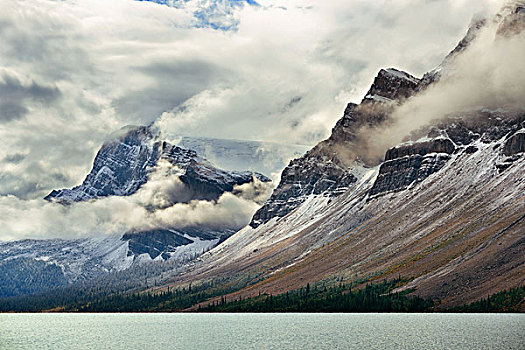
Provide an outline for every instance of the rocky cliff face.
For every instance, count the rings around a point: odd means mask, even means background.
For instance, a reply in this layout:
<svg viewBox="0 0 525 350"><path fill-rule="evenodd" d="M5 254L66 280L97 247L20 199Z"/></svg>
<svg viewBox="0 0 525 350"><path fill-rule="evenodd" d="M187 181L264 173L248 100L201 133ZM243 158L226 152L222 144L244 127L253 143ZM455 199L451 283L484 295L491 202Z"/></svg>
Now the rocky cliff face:
<svg viewBox="0 0 525 350"><path fill-rule="evenodd" d="M518 111L499 111L479 110L466 115L446 119L429 128L426 134L418 139L401 144L388 150L385 155L385 160L380 166L377 178L369 194L373 196L391 191L399 191L422 181L445 166L453 153L463 153L471 154L477 151L481 144L488 144L506 138L503 148L506 157L516 153L523 152L523 137L519 131L523 124L525 113ZM502 163L511 161L510 157ZM499 164L500 168L505 166Z"/></svg>
<svg viewBox="0 0 525 350"><path fill-rule="evenodd" d="M513 134L506 141L504 147L504 154L507 156L511 156L515 155L519 153L525 152L525 130L520 130L520 131Z"/></svg>
<svg viewBox="0 0 525 350"><path fill-rule="evenodd" d="M44 199L65 203L92 199L109 196L128 196L134 193L144 184L148 181L148 176L160 160L167 161L173 168L173 172L180 174L180 179L187 187L189 194L177 202L183 202L194 199L216 200L222 193L232 191L234 186L253 181L254 175L258 180L266 182L271 180L260 173L232 171L227 171L215 168L212 164L198 155L195 151L182 148L156 139L148 127L138 127L130 130L122 136L103 145L97 154L91 171L84 180L82 184L71 189L54 190Z"/></svg>
<svg viewBox="0 0 525 350"><path fill-rule="evenodd" d="M391 68L380 70L373 83L360 105L349 103L346 108L342 118L338 120L332 131L331 136L326 140L321 142L302 157L291 161L289 165L283 170L279 184L266 204L256 212L250 224L253 228L267 222L275 217L280 218L291 212L306 200L310 195L337 196L343 193L353 186L362 176L364 172L364 165L376 165L375 160L367 159L365 150L360 149L360 129L377 127L386 120L394 105L409 97L416 91L419 80L407 73Z"/></svg>
<svg viewBox="0 0 525 350"><path fill-rule="evenodd" d="M385 161L381 164L377 178L373 186L370 191L371 196L391 191L395 191L404 189L410 185L421 181L442 168L450 158L450 154L454 153L455 147L450 139L439 139L412 143L398 146L388 150L385 156Z"/></svg>
<svg viewBox="0 0 525 350"><path fill-rule="evenodd" d="M148 169L155 165L159 156L158 144L153 144L153 135L146 126L130 130L122 136L104 144L95 157L92 170L85 179L82 184L71 189L54 190L44 199L64 202L81 201L108 196L125 196L136 192L140 186L146 182Z"/></svg>
<svg viewBox="0 0 525 350"><path fill-rule="evenodd" d="M420 80L405 72L392 68L380 70L371 87L365 96L362 102L373 101L397 100L398 102L411 96L412 96L419 84Z"/></svg>

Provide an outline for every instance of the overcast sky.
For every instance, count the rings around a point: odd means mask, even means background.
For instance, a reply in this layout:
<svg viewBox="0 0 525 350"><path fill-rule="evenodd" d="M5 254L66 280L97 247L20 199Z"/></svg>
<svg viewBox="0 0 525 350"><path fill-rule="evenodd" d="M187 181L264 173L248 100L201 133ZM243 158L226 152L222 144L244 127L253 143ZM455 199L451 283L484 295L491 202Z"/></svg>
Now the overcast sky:
<svg viewBox="0 0 525 350"><path fill-rule="evenodd" d="M91 167L94 156L108 135L126 125L145 125L156 121L166 136L171 134L283 142L312 145L326 137L348 102L359 102L380 68L395 67L418 76L435 67L464 35L472 19L488 13L502 5L500 0L335 0L325 1L303 0L259 0L259 6L249 5L225 9L222 15L213 14L214 25L200 22L195 13L205 13L199 6L206 1L191 0L184 6L170 7L153 3L128 0L71 0L60 1L38 0L3 0L0 15L0 208L0 216L8 215L5 208L24 207L24 201L32 199L31 208L39 206L33 202L53 190L80 184Z"/></svg>
<svg viewBox="0 0 525 350"><path fill-rule="evenodd" d="M38 198L53 189L79 184L89 170L95 153L109 133L129 124L147 124L162 117L160 124L166 132L190 135L314 144L325 137L344 109L347 102L360 100L380 68L394 66L419 76L436 65L464 34L472 18L492 8L497 1L481 0L310 1L304 0L259 0L260 6L246 6L233 9L237 25L230 31L197 26L193 12L188 9L128 0L27 1L3 0L0 20L0 195L12 194L24 198Z"/></svg>

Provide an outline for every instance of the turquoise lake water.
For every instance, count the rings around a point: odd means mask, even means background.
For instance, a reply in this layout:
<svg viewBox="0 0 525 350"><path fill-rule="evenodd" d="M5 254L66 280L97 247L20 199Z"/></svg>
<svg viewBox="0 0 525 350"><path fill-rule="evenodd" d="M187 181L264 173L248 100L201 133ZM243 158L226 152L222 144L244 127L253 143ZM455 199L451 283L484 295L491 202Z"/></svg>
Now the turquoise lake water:
<svg viewBox="0 0 525 350"><path fill-rule="evenodd" d="M133 314L0 314L0 349L244 349L465 349L525 349L525 315L517 314L147 314L137 313Z"/></svg>

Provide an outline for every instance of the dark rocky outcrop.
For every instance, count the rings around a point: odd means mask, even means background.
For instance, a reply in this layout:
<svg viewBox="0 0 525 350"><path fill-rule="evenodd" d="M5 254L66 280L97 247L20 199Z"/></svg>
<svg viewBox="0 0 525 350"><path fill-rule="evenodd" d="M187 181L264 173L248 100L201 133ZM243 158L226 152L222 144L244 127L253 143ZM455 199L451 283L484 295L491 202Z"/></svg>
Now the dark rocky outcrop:
<svg viewBox="0 0 525 350"><path fill-rule="evenodd" d="M147 127L139 127L130 130L122 136L105 143L98 152L95 158L92 169L81 185L70 189L54 190L44 198L48 200L54 200L62 202L83 201L94 198L117 195L118 196L129 195L137 191L147 179L148 168L153 167L157 162L159 155L158 144L153 144L153 135Z"/></svg>
<svg viewBox="0 0 525 350"><path fill-rule="evenodd" d="M146 231L129 233L124 234L122 238L123 241L128 241L128 256L134 256L136 257L142 254L148 254L153 259L157 258L160 255L164 254L163 258L165 259L169 257L167 252L174 251L177 247L193 243L193 241L173 231L160 229Z"/></svg>
<svg viewBox="0 0 525 350"><path fill-rule="evenodd" d="M128 249L127 256L132 256L136 258L143 254L148 254L152 260L160 257L165 260L170 258L172 253L176 251L178 247L194 243L197 239L203 241L215 241L217 245L222 242L236 231L229 229L224 229L220 230L203 227L189 227L187 228L174 230L160 229L154 229L142 231L135 231L124 234L121 239L123 241L128 241ZM200 250L196 254L202 253Z"/></svg>
<svg viewBox="0 0 525 350"><path fill-rule="evenodd" d="M373 186L370 191L371 196L386 192L403 190L413 183L420 182L432 174L440 170L450 158L450 154L444 153L428 154L427 156L416 154L386 161L380 167L379 173Z"/></svg>
<svg viewBox="0 0 525 350"><path fill-rule="evenodd" d="M375 79L371 87L365 96L363 102L371 100L385 100L383 99L400 101L409 97L412 96L419 83L419 79L405 72L392 68L381 69Z"/></svg>
<svg viewBox="0 0 525 350"><path fill-rule="evenodd" d="M385 161L387 161L407 156L418 155L424 156L430 153L444 153L451 154L455 151L455 147L451 140L447 138L438 138L431 140L427 141L408 144L403 144L392 148L387 151L385 155Z"/></svg>
<svg viewBox="0 0 525 350"><path fill-rule="evenodd" d="M503 150L504 155L509 156L510 156L514 155L518 153L525 152L525 132L517 132L507 139L505 142Z"/></svg>
<svg viewBox="0 0 525 350"><path fill-rule="evenodd" d="M473 143L477 142L488 143L498 141L506 135L512 134L505 143L503 153L508 156L518 152L523 152L524 144L524 138L521 133L515 133L518 128L522 127L525 119L524 113L519 111L499 111L479 110L457 117L451 117L443 120L430 127L424 132L419 131L411 135L412 139L427 137L427 141L410 141L392 148L386 152L384 162L380 167L378 176L370 192L371 197L386 192L403 190L413 183L421 182L427 177L441 169L456 151L461 150L468 154L474 154L478 149ZM498 165L500 171L505 169L512 164L507 161Z"/></svg>
<svg viewBox="0 0 525 350"><path fill-rule="evenodd" d="M437 138L426 141L403 144L392 148L387 151L385 157L385 161L380 165L379 173L373 186L370 191L370 195L374 196L378 194L393 191L398 191L404 189L413 183L420 182L432 174L440 170L450 158L450 155L455 152L455 147L452 141L447 138Z"/></svg>

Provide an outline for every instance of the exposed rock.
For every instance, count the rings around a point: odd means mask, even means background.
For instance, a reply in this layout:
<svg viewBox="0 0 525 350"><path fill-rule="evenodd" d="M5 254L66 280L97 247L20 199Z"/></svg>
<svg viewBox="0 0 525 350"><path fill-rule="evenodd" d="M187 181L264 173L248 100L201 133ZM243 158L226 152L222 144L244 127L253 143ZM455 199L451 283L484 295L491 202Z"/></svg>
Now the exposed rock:
<svg viewBox="0 0 525 350"><path fill-rule="evenodd" d="M146 231L129 233L124 234L122 238L123 241L128 241L128 251L127 255L136 257L142 254L148 254L153 259L157 258L159 255L164 254L163 258L168 258L169 256L166 252L175 251L177 247L193 243L193 241L173 231L160 229Z"/></svg>
<svg viewBox="0 0 525 350"><path fill-rule="evenodd" d="M398 191L404 189L413 183L420 182L432 174L440 170L450 158L450 154L454 153L455 147L450 139L436 139L432 140L394 147L387 151L385 157L385 162L381 164L378 175L374 184L370 191L370 196L392 191Z"/></svg>
<svg viewBox="0 0 525 350"><path fill-rule="evenodd" d="M109 196L127 196L133 194L144 184L148 181L148 175L158 163L159 160L166 160L173 166L174 172L179 173L180 179L188 187L189 195L176 202L183 202L194 199L216 200L222 193L232 191L234 186L253 181L253 176L264 182L271 181L267 177L259 173L232 171L227 171L215 168L212 164L200 157L195 151L186 149L156 140L148 127L139 127L129 131L122 136L103 145L97 154L91 171L81 185L71 189L53 190L45 199L65 203L92 199Z"/></svg>
<svg viewBox="0 0 525 350"><path fill-rule="evenodd" d="M499 111L479 110L456 117L451 117L443 120L428 128L426 132L418 131L413 133L410 138L421 138L425 141L410 141L392 148L385 153L385 162L381 165L377 179L370 192L371 197L386 192L403 190L411 184L423 181L427 177L441 169L456 151L465 148L465 152L471 154L479 149L471 144L477 141L488 143L496 141L522 127L525 117L524 113L520 111ZM523 147L523 137L516 133L505 142L504 152L507 156L512 154L513 150L519 152ZM501 171L509 167L513 163L507 161L498 164L497 168Z"/></svg>
<svg viewBox="0 0 525 350"><path fill-rule="evenodd" d="M401 100L412 96L419 83L420 80L407 73L393 68L388 69L381 69L375 79L371 87L365 96L362 102L372 101L386 102L394 100L400 101Z"/></svg>
<svg viewBox="0 0 525 350"><path fill-rule="evenodd" d="M385 161L387 161L407 156L418 155L424 156L430 153L444 153L451 154L455 151L455 147L451 140L447 138L440 138L427 141L408 144L403 144L392 148L387 151L385 157Z"/></svg>
<svg viewBox="0 0 525 350"><path fill-rule="evenodd" d="M313 155L308 154L303 157L298 159L292 160L282 173L280 182L278 186L274 191L269 201L256 212L250 224L253 228L268 221L274 217L282 217L289 213L305 201L308 195L315 194L323 194L335 196L347 190L351 184L358 180L347 168L336 160L321 159Z"/></svg>
<svg viewBox="0 0 525 350"><path fill-rule="evenodd" d="M228 229L222 229L218 230L205 227L190 227L188 228L175 230L157 229L130 232L123 235L121 241L128 241L128 249L127 256L132 256L136 258L143 254L148 254L151 259L159 259L159 256L165 260L169 259L178 253L178 248L182 246L194 245L197 247L189 249L189 252L198 255L202 253L198 246L202 244L202 248L206 247L210 248L222 242L234 233L236 230Z"/></svg>
<svg viewBox="0 0 525 350"><path fill-rule="evenodd" d="M159 156L158 144L152 143L153 136L148 127L139 127L131 130L119 138L105 143L96 155L91 172L87 176L81 185L70 189L54 190L44 198L48 200L54 200L62 202L83 201L95 198L115 195L120 196L130 195L135 192L146 182L148 169L154 166Z"/></svg>
<svg viewBox="0 0 525 350"><path fill-rule="evenodd" d="M525 152L525 131L521 131L523 132L518 132L514 134L506 140L503 151L506 156L510 156L518 153Z"/></svg>
<svg viewBox="0 0 525 350"><path fill-rule="evenodd" d="M233 191L235 185L239 185L252 182L254 177L263 182L269 182L270 179L259 173L253 173L250 171L227 171L215 168L211 163L199 157L195 151L184 149L180 147L172 145L166 142L162 142L160 159L168 160L173 166L180 169L180 179L186 186L190 193L190 199L211 200L216 200L225 192L229 192Z"/></svg>
<svg viewBox="0 0 525 350"><path fill-rule="evenodd" d="M470 145L463 151L467 154L472 154L478 151L478 148L476 146Z"/></svg>

